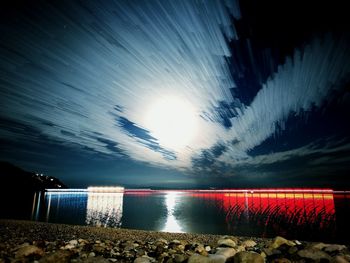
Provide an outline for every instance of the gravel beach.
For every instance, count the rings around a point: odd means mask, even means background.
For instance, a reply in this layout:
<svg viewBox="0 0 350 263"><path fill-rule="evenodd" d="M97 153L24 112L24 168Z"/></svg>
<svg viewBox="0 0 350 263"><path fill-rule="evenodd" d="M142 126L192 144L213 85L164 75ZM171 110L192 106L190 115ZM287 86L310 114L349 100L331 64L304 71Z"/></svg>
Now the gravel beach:
<svg viewBox="0 0 350 263"><path fill-rule="evenodd" d="M174 263L186 262L190 263L203 262L219 263L230 262L325 262L345 263L350 261L349 247L344 245L305 242L296 240L289 240L279 237L268 239L228 236L174 233L93 227L57 224L27 221L7 220L0 220L0 263L9 262L121 262L133 262L137 263L150 262L163 262Z"/></svg>

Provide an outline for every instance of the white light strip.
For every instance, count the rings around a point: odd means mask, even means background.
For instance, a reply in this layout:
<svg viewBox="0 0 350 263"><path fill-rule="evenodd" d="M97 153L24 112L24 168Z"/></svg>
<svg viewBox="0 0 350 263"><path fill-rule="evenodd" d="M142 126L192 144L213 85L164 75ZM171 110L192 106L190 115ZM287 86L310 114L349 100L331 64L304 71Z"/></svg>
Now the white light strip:
<svg viewBox="0 0 350 263"><path fill-rule="evenodd" d="M71 188L67 189L45 189L46 192L87 192L87 189L78 189L74 188L70 189Z"/></svg>
<svg viewBox="0 0 350 263"><path fill-rule="evenodd" d="M97 187L91 186L87 188L88 193L89 192L102 193L115 193L115 192L117 193L124 192L124 187Z"/></svg>

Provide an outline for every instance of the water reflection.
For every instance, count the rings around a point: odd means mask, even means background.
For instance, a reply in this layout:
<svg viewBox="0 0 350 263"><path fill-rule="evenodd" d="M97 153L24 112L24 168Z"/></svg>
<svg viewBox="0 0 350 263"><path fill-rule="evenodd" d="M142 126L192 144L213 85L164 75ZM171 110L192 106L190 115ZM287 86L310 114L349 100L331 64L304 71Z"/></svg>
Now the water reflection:
<svg viewBox="0 0 350 263"><path fill-rule="evenodd" d="M87 207L86 218L86 224L89 225L109 227L120 227L122 223L121 218L122 220L123 206L123 193L88 193Z"/></svg>
<svg viewBox="0 0 350 263"><path fill-rule="evenodd" d="M35 193L33 203L29 209L34 220L58 223L130 228L171 232L184 232L248 236L272 237L277 235L281 235L291 239L332 241L346 239L350 234L349 220L350 196L320 192L252 192L211 192L189 191L127 191L121 193L68 192L58 193Z"/></svg>
<svg viewBox="0 0 350 263"><path fill-rule="evenodd" d="M32 209L32 220L41 221L60 223L77 224L110 227L120 227L122 222L123 204L123 193L102 193L68 191L64 192L44 192L44 199L41 192L35 193Z"/></svg>
<svg viewBox="0 0 350 263"><path fill-rule="evenodd" d="M212 200L218 208L220 213L224 216L226 225L229 232L236 234L265 236L282 235L293 235L293 231L304 231L309 234L312 229L317 234L330 236L334 234L336 225L335 208L333 194L315 193L247 193L203 193L191 194L191 196L207 201Z"/></svg>
<svg viewBox="0 0 350 263"><path fill-rule="evenodd" d="M165 204L167 211L166 217L166 221L162 231L167 232L183 232L183 231L180 225L175 216L175 211L176 205L179 201L180 196L175 192L168 192L165 196Z"/></svg>
<svg viewBox="0 0 350 263"><path fill-rule="evenodd" d="M41 196L41 192L36 192L34 193L33 202L31 216L31 220L38 220L39 216L39 215L40 202L39 201Z"/></svg>

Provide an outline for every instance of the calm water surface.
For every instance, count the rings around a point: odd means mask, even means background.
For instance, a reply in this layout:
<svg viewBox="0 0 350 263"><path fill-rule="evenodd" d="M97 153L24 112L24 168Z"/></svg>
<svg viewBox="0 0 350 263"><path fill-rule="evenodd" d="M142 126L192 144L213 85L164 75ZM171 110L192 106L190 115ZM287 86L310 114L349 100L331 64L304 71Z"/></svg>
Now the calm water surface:
<svg viewBox="0 0 350 263"><path fill-rule="evenodd" d="M124 193L78 193L74 192L58 193L36 193L33 197L33 201L29 217L33 220L60 223L153 230L159 231L228 234L247 236L271 237L279 235L294 239L307 240L338 241L349 242L350 230L350 194L316 193L254 192L237 193L227 192L206 192L156 191L151 192L129 191Z"/></svg>

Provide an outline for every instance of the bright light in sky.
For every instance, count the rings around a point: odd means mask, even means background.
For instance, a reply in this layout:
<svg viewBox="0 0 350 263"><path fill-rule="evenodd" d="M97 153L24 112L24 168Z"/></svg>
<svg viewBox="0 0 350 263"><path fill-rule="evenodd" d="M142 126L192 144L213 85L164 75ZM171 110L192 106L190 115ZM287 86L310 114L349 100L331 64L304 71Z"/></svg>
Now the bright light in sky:
<svg viewBox="0 0 350 263"><path fill-rule="evenodd" d="M162 146L174 150L180 150L189 144L196 134L197 128L196 112L192 105L185 101L175 97L163 97L152 104L145 117L145 124L152 134L159 142Z"/></svg>

